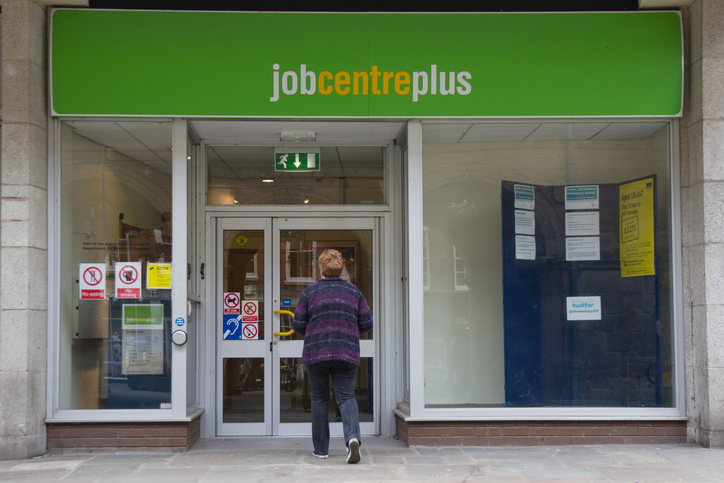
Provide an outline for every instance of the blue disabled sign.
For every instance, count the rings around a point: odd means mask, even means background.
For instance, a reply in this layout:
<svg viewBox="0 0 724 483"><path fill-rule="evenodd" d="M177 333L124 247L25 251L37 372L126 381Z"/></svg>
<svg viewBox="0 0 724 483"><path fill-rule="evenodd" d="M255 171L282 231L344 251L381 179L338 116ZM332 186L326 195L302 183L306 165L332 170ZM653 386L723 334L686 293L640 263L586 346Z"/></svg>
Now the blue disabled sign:
<svg viewBox="0 0 724 483"><path fill-rule="evenodd" d="M240 319L242 315L235 315L224 315L223 336L223 340L242 340L242 323Z"/></svg>

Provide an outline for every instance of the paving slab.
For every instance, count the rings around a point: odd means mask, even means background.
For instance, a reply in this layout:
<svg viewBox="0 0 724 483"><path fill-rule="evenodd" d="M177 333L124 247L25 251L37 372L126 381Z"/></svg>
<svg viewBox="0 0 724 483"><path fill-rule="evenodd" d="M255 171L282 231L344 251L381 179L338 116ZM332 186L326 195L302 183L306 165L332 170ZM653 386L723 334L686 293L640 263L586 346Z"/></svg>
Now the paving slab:
<svg viewBox="0 0 724 483"><path fill-rule="evenodd" d="M712 481L686 468L664 467L638 467L620 468L599 468L598 471L610 481L617 483L627 483L632 481L645 482L683 482L687 483L704 482Z"/></svg>
<svg viewBox="0 0 724 483"><path fill-rule="evenodd" d="M395 438L365 438L361 447L362 461L354 465L347 464L343 441L338 437L330 443L330 458L323 460L312 456L311 438L220 438L200 441L186 453L127 452L50 454L28 460L0 462L0 481L34 482L67 481L77 483L111 483L131 481L135 483L218 483L229 482L318 483L339 482L372 483L400 482L409 483L645 483L724 483L724 450L703 448L696 445L618 445L539 447L407 447Z"/></svg>

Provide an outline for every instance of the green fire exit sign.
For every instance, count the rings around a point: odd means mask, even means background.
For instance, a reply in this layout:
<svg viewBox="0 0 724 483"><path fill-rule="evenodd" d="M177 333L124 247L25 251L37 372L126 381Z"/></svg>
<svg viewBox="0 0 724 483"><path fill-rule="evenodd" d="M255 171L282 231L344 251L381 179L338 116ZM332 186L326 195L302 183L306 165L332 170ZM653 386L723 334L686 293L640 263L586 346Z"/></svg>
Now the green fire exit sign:
<svg viewBox="0 0 724 483"><path fill-rule="evenodd" d="M275 171L290 172L319 171L320 169L320 159L319 152L285 152L275 151Z"/></svg>

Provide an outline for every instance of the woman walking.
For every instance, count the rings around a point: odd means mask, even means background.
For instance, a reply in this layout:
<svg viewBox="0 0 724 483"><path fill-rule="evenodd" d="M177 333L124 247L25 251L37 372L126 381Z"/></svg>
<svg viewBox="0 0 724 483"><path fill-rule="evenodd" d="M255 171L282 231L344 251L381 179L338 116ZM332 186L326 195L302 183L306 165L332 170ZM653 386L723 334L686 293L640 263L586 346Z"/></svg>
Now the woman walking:
<svg viewBox="0 0 724 483"><path fill-rule="evenodd" d="M356 463L360 461L360 435L359 412L354 392L355 377L360 361L360 334L372 330L373 324L371 312L361 292L353 285L340 277L344 268L344 261L339 251L330 249L322 253L318 259L321 278L303 291L296 306L292 328L304 337L303 355L302 360L309 375L311 390L312 434L315 456L326 459L329 453L329 379L331 375L336 401L341 412L344 436L347 448L347 463Z"/></svg>

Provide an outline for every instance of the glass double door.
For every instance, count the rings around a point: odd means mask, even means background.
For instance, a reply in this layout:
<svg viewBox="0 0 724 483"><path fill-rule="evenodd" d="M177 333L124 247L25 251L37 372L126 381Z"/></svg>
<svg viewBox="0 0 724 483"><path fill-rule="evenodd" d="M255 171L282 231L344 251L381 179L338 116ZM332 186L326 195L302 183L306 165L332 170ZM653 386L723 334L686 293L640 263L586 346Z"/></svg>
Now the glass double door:
<svg viewBox="0 0 724 483"><path fill-rule="evenodd" d="M378 263L377 220L373 218L322 218L280 217L276 218L217 218L216 247L217 253L215 310L217 327L217 432L220 436L255 435L311 435L310 386L302 361L303 337L291 331L292 318L299 296L308 285L319 279L318 257L326 248L341 251L345 261L342 278L357 286L365 297L374 315L378 313L375 294L378 289ZM362 434L375 434L374 399L375 389L374 364L375 348L374 331L361 335L361 362L357 375L355 390L360 412ZM331 435L342 436L341 418L332 392L329 409Z"/></svg>

